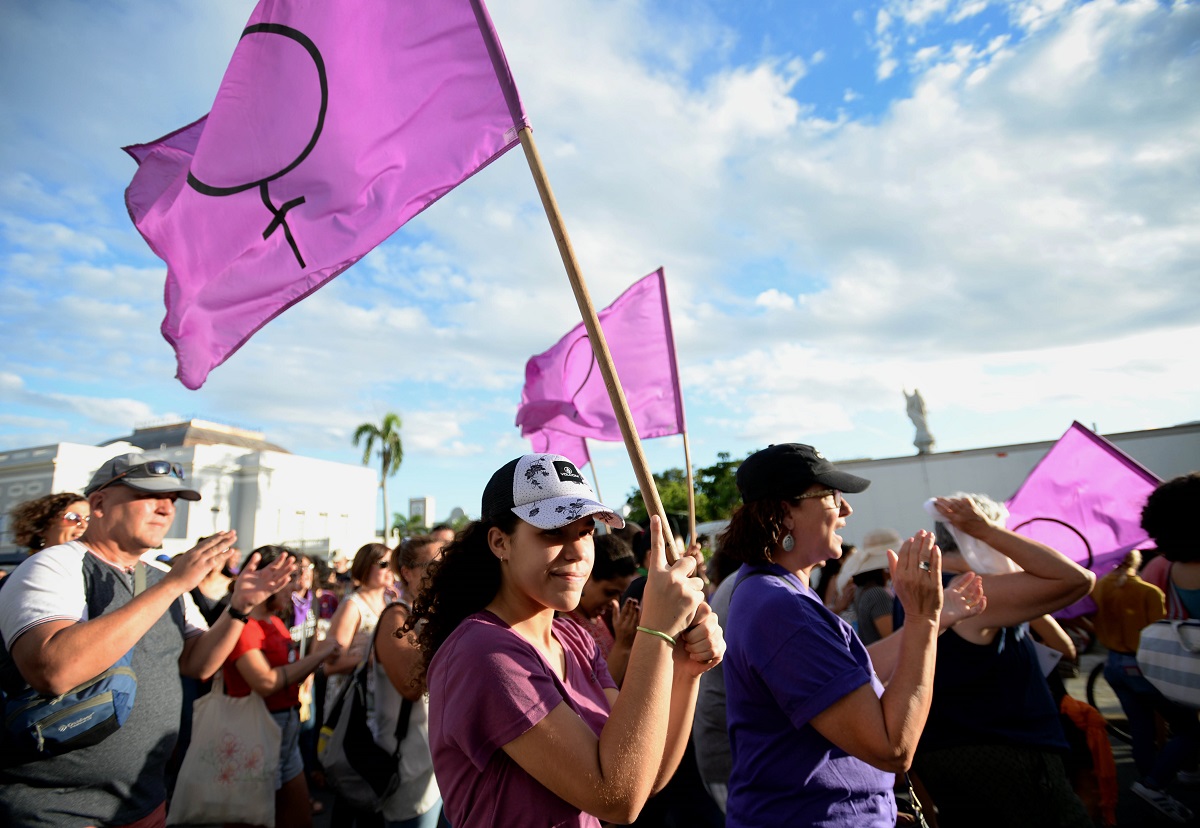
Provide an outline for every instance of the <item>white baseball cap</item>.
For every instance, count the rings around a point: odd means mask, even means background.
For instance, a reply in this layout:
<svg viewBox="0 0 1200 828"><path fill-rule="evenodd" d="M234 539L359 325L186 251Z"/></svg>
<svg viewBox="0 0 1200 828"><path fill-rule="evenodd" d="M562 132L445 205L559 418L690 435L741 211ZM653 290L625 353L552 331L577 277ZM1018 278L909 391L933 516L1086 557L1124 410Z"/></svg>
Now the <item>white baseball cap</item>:
<svg viewBox="0 0 1200 828"><path fill-rule="evenodd" d="M596 500L594 491L571 460L557 454L527 454L510 461L493 474L483 493L481 515L484 521L495 520L506 512L511 512L532 525L542 529L556 529L587 516L592 516L611 527L620 528L624 526L623 518Z"/></svg>

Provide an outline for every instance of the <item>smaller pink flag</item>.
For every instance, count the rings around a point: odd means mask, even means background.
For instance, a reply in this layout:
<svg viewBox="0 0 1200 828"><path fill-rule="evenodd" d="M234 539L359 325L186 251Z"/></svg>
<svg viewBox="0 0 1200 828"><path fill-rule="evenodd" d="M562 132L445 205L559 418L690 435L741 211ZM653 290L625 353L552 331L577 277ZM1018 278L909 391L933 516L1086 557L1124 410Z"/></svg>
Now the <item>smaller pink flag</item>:
<svg viewBox="0 0 1200 828"><path fill-rule="evenodd" d="M176 350L179 380L193 390L264 324L344 271L405 223L518 142L518 130L528 124L502 50L482 0L339 0L335 2L260 0L242 34L208 116L152 143L125 148L140 165L125 195L131 218L149 245L168 265L162 333Z"/></svg>
<svg viewBox="0 0 1200 828"><path fill-rule="evenodd" d="M1047 545L1100 575L1106 574L1127 552L1142 545L1149 537L1140 524L1141 512L1149 495L1162 480L1103 437L1075 421L1030 473L1014 495L1005 504L1009 511L1008 529ZM1095 609L1091 598L1085 598L1055 614L1060 617L1070 618Z"/></svg>
<svg viewBox="0 0 1200 828"><path fill-rule="evenodd" d="M635 283L598 315L620 381L640 438L646 439L681 433L686 430L663 272L661 268ZM526 378L516 422L525 437L542 430L606 441L622 441L622 435L584 325L580 324L547 351L528 360Z"/></svg>
<svg viewBox="0 0 1200 828"><path fill-rule="evenodd" d="M548 429L533 431L527 435L534 453L544 453L557 454L568 457L579 469L591 463L590 455L584 438Z"/></svg>

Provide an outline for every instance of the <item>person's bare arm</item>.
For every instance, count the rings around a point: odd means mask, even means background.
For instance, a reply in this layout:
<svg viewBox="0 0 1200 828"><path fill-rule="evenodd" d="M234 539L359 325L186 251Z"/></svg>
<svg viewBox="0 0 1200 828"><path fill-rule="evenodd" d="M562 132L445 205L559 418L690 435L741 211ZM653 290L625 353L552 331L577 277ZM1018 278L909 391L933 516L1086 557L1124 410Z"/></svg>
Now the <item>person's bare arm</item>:
<svg viewBox="0 0 1200 828"><path fill-rule="evenodd" d="M878 634L881 638L885 638L894 632L894 622L891 614L884 614L872 619Z"/></svg>
<svg viewBox="0 0 1200 828"><path fill-rule="evenodd" d="M622 684L635 638L640 610L640 601L630 597L613 615L614 643L607 660L609 671L619 688Z"/></svg>
<svg viewBox="0 0 1200 828"><path fill-rule="evenodd" d="M338 641L342 648L342 652L338 659L326 666L325 671L328 675L351 672L362 660L366 653L359 647L355 647L355 637L361 622L361 614L355 603L348 596L339 605L331 620L327 638Z"/></svg>
<svg viewBox="0 0 1200 828"><path fill-rule="evenodd" d="M397 633L402 629L409 615L408 610L401 604L392 604L381 615L375 634L376 655L393 687L407 700L415 702L425 693L425 682L420 678L422 657L416 641L416 631L398 637Z"/></svg>
<svg viewBox="0 0 1200 828"><path fill-rule="evenodd" d="M317 669L321 663L336 656L340 651L340 645L333 641L327 640L316 645L311 653L292 663L271 667L263 650L252 650L241 655L235 663L238 672L256 694L265 698L303 680Z"/></svg>
<svg viewBox="0 0 1200 828"><path fill-rule="evenodd" d="M982 575L988 600L987 610L977 617L963 622L958 629L968 636L978 635L987 630L1017 625L1058 610L1087 595L1095 584L1095 575L1048 546L1019 535L988 521L969 498L936 498L936 506L940 514L956 528L985 543L1011 559L1025 571L993 575Z"/></svg>
<svg viewBox="0 0 1200 828"><path fill-rule="evenodd" d="M651 794L660 792L675 774L687 746L699 691L699 676L722 661L724 652L723 632L720 628L717 617L706 602L698 607L691 626L677 637L677 646L673 649L674 668L671 692L671 701L666 744Z"/></svg>
<svg viewBox="0 0 1200 828"><path fill-rule="evenodd" d="M890 682L881 697L877 697L869 682L854 690L812 718L811 723L825 738L849 754L886 772L906 772L910 766L929 711L936 654L936 643L942 599L940 554L930 533L922 531L902 545L899 556L889 552L893 572L892 579L906 612L906 622L900 633L899 655ZM930 561L930 571L923 571L917 566L920 560Z"/></svg>
<svg viewBox="0 0 1200 828"><path fill-rule="evenodd" d="M86 621L54 620L34 626L10 643L10 653L23 678L38 692L60 695L107 670L139 641L179 597L197 586L237 538L233 533L220 533L207 539L179 557L174 566L161 581L146 589L123 606Z"/></svg>
<svg viewBox="0 0 1200 828"><path fill-rule="evenodd" d="M635 820L657 783L672 730L672 697L677 685L673 648L667 641L642 633L635 639L624 683L599 738L564 701L530 729L502 747L508 755L540 783L572 805L603 820L626 824ZM649 571L643 603L642 625L668 633L684 629L696 613L703 594L700 579L689 577L695 566L695 559L685 555L673 565L667 566L659 518L651 518L652 548L648 557Z"/></svg>
<svg viewBox="0 0 1200 828"><path fill-rule="evenodd" d="M1042 644L1061 653L1063 657L1069 661L1075 662L1077 654L1074 642L1064 629L1052 616L1044 615L1030 621L1030 627L1040 638Z"/></svg>

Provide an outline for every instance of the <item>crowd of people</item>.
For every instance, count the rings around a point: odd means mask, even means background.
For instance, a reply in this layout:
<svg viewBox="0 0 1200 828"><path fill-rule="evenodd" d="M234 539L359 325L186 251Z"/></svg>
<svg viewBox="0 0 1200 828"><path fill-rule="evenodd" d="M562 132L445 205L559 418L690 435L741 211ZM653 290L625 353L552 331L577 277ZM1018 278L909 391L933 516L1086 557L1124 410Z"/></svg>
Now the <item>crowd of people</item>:
<svg viewBox="0 0 1200 828"><path fill-rule="evenodd" d="M66 695L131 653L138 695L127 721L94 743L56 754L7 753L0 765L0 825L154 827L167 824L175 781L195 733L191 702L207 693L259 697L281 734L274 784L275 825L304 828L323 807L313 789L326 785L318 736L334 702L365 674L370 736L397 764L400 782L372 809L334 792L331 825L399 828L578 825L879 826L1085 826L1112 822L1114 792L1082 705L1067 696L1043 649L1071 660L1075 647L1052 615L1090 593L1096 602L1095 635L1108 652L1105 674L1129 720L1139 778L1130 791L1168 819L1187 824L1194 817L1169 791L1194 775L1200 738L1197 710L1168 700L1140 674L1136 654L1140 629L1160 619L1200 616L1200 554L1187 529L1200 508L1200 472L1169 481L1149 496L1142 518L1151 542L1101 579L1057 551L1006 529L988 497L962 494L934 499L937 524L904 537L890 528L866 532L857 551L838 535L870 481L837 468L811 446L788 442L749 455L735 474L741 500L708 563L698 542L674 557L657 516L642 531L599 502L576 466L559 455L525 454L497 470L483 488L480 518L456 532L445 525L392 547L374 542L333 563L275 545L240 554L234 532L218 532L173 559L157 554L180 499L199 500L178 466L135 453L114 457L98 469L82 494L63 492L21 505L13 512L12 531L31 556L0 584L0 684L7 699L30 687L46 696ZM981 544L1006 564L995 571L970 571L961 544ZM1099 797L1081 780L1101 780Z"/></svg>

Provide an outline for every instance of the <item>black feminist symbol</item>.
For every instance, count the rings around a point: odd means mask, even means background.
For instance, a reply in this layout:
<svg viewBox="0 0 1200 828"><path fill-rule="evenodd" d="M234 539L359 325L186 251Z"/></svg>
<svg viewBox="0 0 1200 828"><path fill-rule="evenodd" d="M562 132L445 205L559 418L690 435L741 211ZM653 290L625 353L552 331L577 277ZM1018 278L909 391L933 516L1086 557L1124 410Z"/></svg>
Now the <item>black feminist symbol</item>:
<svg viewBox="0 0 1200 828"><path fill-rule="evenodd" d="M1060 525L1074 534L1084 546L1086 553L1086 562L1079 562L1086 568L1091 569L1094 563L1094 554L1090 543L1081 531L1066 521L1055 518L1039 516L1034 516L1012 528L1012 532L1017 532L1035 522L1045 522Z"/></svg>
<svg viewBox="0 0 1200 828"><path fill-rule="evenodd" d="M272 202L268 191L269 183L289 173L305 160L314 148L322 132L328 104L328 83L324 61L314 42L307 36L294 28L275 23L261 23L246 27L238 42L250 35L259 33L279 35L291 39L304 48L311 58L316 69L320 86L321 102L312 137L298 156L287 166L273 174L254 181L232 186L220 187L202 182L189 170L187 181L191 187L202 194L212 196L224 196L236 194L258 187L263 203L273 216L263 233L263 240L268 239L277 229L282 228L286 239L301 268L306 266L286 219L287 212L306 202L303 196L292 199L277 207Z"/></svg>

